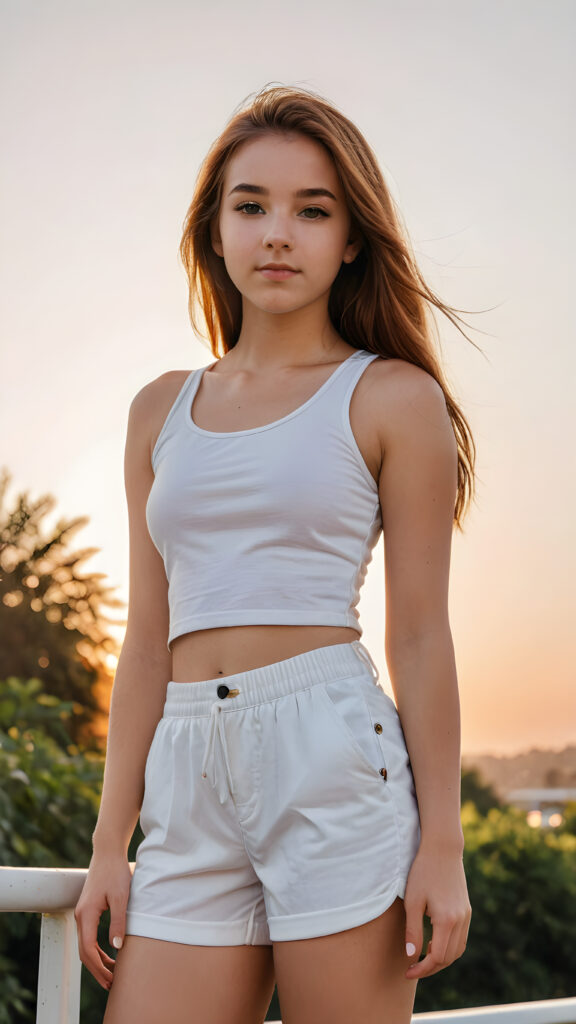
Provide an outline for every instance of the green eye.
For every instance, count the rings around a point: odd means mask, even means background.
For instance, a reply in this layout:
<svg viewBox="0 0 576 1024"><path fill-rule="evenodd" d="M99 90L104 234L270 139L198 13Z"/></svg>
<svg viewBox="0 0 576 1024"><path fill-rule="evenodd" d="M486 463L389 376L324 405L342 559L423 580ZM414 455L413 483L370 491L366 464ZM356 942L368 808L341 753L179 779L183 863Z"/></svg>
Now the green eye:
<svg viewBox="0 0 576 1024"><path fill-rule="evenodd" d="M323 209L315 207L309 207L302 211L306 219L319 219L319 217L327 217L328 215ZM312 214L312 216L307 216L305 215Z"/></svg>
<svg viewBox="0 0 576 1024"><path fill-rule="evenodd" d="M247 213L251 215L258 212L262 209L258 203L252 202L245 202L238 205L235 209L239 211Z"/></svg>

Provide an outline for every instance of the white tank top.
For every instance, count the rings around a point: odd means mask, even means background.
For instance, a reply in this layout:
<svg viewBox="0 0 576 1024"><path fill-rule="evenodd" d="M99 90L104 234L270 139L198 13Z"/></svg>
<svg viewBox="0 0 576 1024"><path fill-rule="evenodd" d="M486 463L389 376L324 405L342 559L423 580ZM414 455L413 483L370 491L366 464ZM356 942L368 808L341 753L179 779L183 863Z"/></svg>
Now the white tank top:
<svg viewBox="0 0 576 1024"><path fill-rule="evenodd" d="M190 372L164 423L151 456L155 476L145 512L150 535L164 562L168 583L170 621L168 647L176 637L192 631L216 627L253 624L327 625L353 627L362 635L357 608L360 592L382 525L378 488L364 461L350 425L349 409L352 392L364 369L379 355L358 349L339 366L307 402L280 419L257 428L230 432L206 431L195 424L190 413L205 367Z"/></svg>

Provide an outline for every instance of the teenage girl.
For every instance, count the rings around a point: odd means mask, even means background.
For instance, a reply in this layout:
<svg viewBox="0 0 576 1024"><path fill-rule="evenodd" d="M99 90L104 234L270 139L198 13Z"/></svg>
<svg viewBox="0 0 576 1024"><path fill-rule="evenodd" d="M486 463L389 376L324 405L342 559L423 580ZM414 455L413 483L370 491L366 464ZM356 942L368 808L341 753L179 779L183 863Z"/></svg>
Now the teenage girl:
<svg viewBox="0 0 576 1024"><path fill-rule="evenodd" d="M214 361L198 370L167 372L137 393L130 410L125 466L130 529L130 591L128 623L113 690L104 785L88 877L76 911L81 960L109 993L104 1024L260 1024L264 1019L276 984L285 1024L408 1024L418 980L449 966L465 949L471 913L462 859L458 683L447 608L451 535L474 494L474 445L467 422L449 392L431 339L430 308L460 319L428 289L412 257L374 155L356 127L335 108L309 91L277 87L264 90L231 120L204 160L180 248L189 279L192 324L206 323ZM364 644L356 606L372 551L382 531L385 539L386 655L395 701L386 695ZM97 924L104 909L111 909L110 944L120 951L114 960L97 944ZM144 836L132 877L126 853L139 816ZM432 940L423 951L423 914L432 918Z"/></svg>

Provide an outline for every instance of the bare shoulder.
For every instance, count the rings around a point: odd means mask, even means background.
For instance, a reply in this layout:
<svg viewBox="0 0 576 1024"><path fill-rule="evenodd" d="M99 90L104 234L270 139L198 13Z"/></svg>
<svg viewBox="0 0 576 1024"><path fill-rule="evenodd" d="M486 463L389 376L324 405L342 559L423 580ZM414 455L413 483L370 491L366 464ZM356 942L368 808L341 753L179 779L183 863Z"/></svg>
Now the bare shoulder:
<svg viewBox="0 0 576 1024"><path fill-rule="evenodd" d="M142 387L136 394L132 400L129 414L129 420L140 437L146 441L150 455L153 450L156 440L172 406L191 371L187 370L173 370L164 373Z"/></svg>
<svg viewBox="0 0 576 1024"><path fill-rule="evenodd" d="M162 374L142 387L132 399L131 408L137 416L144 415L165 402L174 401L178 393L191 371L187 370L172 370Z"/></svg>
<svg viewBox="0 0 576 1024"><path fill-rule="evenodd" d="M407 434L418 436L430 430L439 431L449 437L453 437L453 431L447 409L444 393L437 381L424 369L399 358L378 358L370 364L364 376L367 378L364 399L367 406L367 414L377 430L383 451L396 439Z"/></svg>

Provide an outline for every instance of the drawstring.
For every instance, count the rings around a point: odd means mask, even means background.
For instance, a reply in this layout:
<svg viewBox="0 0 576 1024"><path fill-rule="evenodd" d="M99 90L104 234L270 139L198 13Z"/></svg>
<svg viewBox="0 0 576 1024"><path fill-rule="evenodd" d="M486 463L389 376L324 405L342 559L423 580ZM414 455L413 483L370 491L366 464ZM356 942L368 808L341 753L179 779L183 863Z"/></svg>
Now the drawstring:
<svg viewBox="0 0 576 1024"><path fill-rule="evenodd" d="M361 659L374 670L375 678L375 683L378 684L379 680L379 671L366 647L362 644L360 640L352 641L352 645Z"/></svg>
<svg viewBox="0 0 576 1024"><path fill-rule="evenodd" d="M212 755L212 772L211 781L217 790L219 801L222 805L232 790L232 779L222 715L222 701L218 700L212 704L209 731L202 767L202 777L206 779L209 756ZM216 768L218 760L215 755L216 739L218 735L224 756L229 789L226 785L226 780L218 779Z"/></svg>
<svg viewBox="0 0 576 1024"><path fill-rule="evenodd" d="M211 707L208 736L202 766L202 777L207 779L207 770L210 757L212 757L211 783L216 789L220 803L223 804L227 798L233 791L232 775L229 759L222 713L222 700L228 697L234 697L241 691L237 690L229 690L227 686L223 685L218 689L223 691L218 700L213 703ZM373 670L375 686L379 684L379 672L369 652L359 640L354 640L351 644L360 659ZM216 756L216 742L219 738L221 749L224 755L225 769L225 778L216 770L219 760Z"/></svg>

